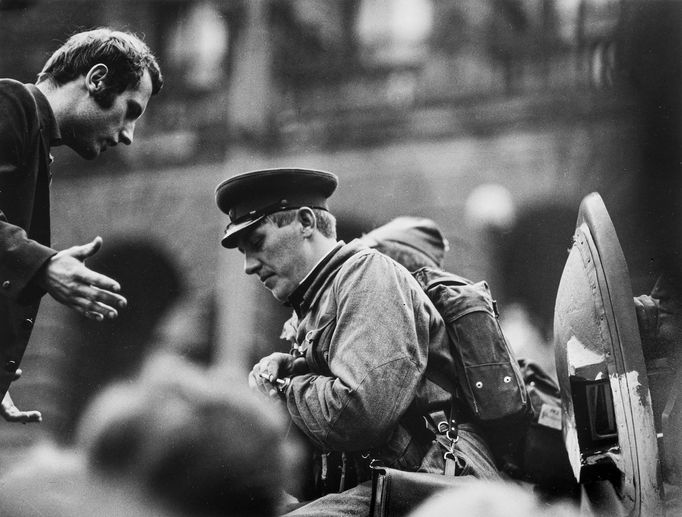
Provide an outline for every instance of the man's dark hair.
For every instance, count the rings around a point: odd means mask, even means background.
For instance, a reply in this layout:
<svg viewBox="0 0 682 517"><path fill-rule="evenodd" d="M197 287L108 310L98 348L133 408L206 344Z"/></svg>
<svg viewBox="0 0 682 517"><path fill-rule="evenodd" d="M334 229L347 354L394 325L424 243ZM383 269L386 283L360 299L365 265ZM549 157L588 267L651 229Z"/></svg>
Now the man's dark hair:
<svg viewBox="0 0 682 517"><path fill-rule="evenodd" d="M149 71L152 83L152 94L158 93L163 85L163 78L157 61L147 45L137 36L131 33L104 28L100 28L74 34L49 58L38 76L38 81L49 80L58 85L62 85L88 73L91 68L99 63L106 65L109 71L104 81L105 87L96 94L95 98L102 107L107 108L112 105L115 97L130 87L136 87L140 82L145 70Z"/></svg>

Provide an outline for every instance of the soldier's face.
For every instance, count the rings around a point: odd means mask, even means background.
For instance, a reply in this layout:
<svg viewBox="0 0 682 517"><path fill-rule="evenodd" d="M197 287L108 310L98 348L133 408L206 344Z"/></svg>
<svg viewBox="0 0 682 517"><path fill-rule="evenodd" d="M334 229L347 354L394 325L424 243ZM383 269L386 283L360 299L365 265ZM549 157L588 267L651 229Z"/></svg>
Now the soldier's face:
<svg viewBox="0 0 682 517"><path fill-rule="evenodd" d="M267 220L253 230L247 231L238 238L238 249L244 254L244 272L249 275L256 274L265 287L270 290L276 299L283 302L287 300L308 272L308 265L303 252L303 238L300 231L300 224L297 220L287 225L280 227Z"/></svg>

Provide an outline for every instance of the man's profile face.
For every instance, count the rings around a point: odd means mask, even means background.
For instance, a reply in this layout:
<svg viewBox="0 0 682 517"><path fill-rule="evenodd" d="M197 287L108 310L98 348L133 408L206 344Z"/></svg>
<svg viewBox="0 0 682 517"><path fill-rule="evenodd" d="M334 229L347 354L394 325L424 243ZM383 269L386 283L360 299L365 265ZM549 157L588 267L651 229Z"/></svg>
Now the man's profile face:
<svg viewBox="0 0 682 517"><path fill-rule="evenodd" d="M297 220L283 227L279 227L268 219L256 226L253 230L249 229L239 236L238 248L244 255L244 270L247 275L256 274L266 288L270 290L275 298L282 302L286 301L306 275L308 271L308 266L302 251L303 239L300 230L300 224Z"/></svg>
<svg viewBox="0 0 682 517"><path fill-rule="evenodd" d="M145 71L138 85L129 88L114 97L112 105L106 109L91 95L79 102L66 127L61 128L63 142L84 158L93 160L108 148L123 143L127 145L132 144L136 121L144 112L152 93L152 82L148 71Z"/></svg>

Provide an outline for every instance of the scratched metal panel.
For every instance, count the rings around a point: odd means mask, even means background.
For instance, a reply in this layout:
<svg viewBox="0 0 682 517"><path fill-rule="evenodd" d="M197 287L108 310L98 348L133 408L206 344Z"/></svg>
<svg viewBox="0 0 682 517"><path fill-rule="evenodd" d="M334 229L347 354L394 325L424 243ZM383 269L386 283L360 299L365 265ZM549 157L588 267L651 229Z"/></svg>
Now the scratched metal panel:
<svg viewBox="0 0 682 517"><path fill-rule="evenodd" d="M600 196L594 193L586 197L581 204L572 245L559 286L555 309L554 334L557 372L562 392L564 438L575 477L582 483L590 483L602 472L620 472L620 479L616 491L626 515L662 516L662 487L654 418L627 266L611 220Z"/></svg>

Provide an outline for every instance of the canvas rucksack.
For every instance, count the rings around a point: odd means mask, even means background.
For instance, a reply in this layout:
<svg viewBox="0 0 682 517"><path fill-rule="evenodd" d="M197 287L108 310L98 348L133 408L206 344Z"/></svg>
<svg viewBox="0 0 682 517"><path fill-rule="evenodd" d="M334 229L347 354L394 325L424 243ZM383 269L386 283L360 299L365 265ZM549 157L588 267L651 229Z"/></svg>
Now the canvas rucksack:
<svg viewBox="0 0 682 517"><path fill-rule="evenodd" d="M457 395L464 400L474 419L486 427L510 419L526 417L529 413L529 398L517 362L500 328L496 307L486 281L474 283L460 276L440 270L425 267L413 272L414 276L443 318L451 343L451 349L457 372ZM442 387L451 385L451 379L431 379Z"/></svg>
<svg viewBox="0 0 682 517"><path fill-rule="evenodd" d="M497 306L486 282L473 282L449 272L426 267L413 272L414 276L443 318L451 341L451 348L457 371L457 396L465 402L471 416L485 434L499 468L511 476L539 483L562 483L571 477L561 434L561 401L558 384L535 363L516 359L504 336L498 320ZM444 388L453 384L451 379L430 379Z"/></svg>

